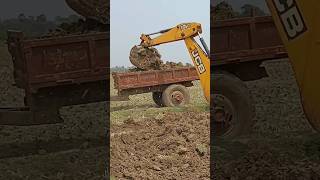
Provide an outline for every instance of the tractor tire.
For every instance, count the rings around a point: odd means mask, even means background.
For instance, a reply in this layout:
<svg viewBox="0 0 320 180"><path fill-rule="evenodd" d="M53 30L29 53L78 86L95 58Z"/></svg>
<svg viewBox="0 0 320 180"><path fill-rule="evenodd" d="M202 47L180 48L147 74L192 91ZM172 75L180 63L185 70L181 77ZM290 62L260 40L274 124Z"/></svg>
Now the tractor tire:
<svg viewBox="0 0 320 180"><path fill-rule="evenodd" d="M174 84L169 86L163 91L162 96L162 101L164 105L164 106L169 107L183 106L189 103L190 101L190 95L187 88L186 87L182 85L178 85Z"/></svg>
<svg viewBox="0 0 320 180"><path fill-rule="evenodd" d="M162 101L162 92L153 92L152 95L153 100L159 107L163 107L164 105Z"/></svg>
<svg viewBox="0 0 320 180"><path fill-rule="evenodd" d="M213 128L213 134L215 138L228 139L233 139L239 136L250 132L254 123L253 120L255 113L254 105L253 105L249 91L246 85L237 77L231 74L223 72L215 73L211 79L213 89L211 93L211 108L212 106L211 115L211 125Z"/></svg>

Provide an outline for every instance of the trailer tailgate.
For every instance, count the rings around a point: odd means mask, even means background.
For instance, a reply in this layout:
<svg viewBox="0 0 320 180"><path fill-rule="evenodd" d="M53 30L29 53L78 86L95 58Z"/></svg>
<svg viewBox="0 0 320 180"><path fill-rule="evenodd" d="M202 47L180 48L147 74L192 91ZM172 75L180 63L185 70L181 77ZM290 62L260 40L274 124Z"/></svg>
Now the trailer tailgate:
<svg viewBox="0 0 320 180"><path fill-rule="evenodd" d="M11 53L15 70L15 80L17 85L22 88L28 89L32 91L36 91L41 88L58 86L68 84L76 84L101 80L105 80L108 76L109 62L108 33L98 33L51 38L26 40L21 32L9 31L8 34L8 44L9 52Z"/></svg>
<svg viewBox="0 0 320 180"><path fill-rule="evenodd" d="M199 79L196 69L193 67L189 67L185 68L179 68L167 70L144 71L140 72L133 72L117 73L113 73L114 83L115 89L120 90L118 91L129 89L139 88L144 87L148 87L162 85L178 83L197 80Z"/></svg>

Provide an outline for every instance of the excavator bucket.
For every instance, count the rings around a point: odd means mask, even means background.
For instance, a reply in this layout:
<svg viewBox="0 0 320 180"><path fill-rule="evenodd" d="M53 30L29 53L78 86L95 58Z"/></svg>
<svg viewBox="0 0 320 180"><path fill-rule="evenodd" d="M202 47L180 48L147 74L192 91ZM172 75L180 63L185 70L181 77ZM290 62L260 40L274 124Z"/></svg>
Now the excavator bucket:
<svg viewBox="0 0 320 180"><path fill-rule="evenodd" d="M320 131L320 62L319 56L320 50L320 22L319 24L320 16L320 0L267 0L267 3L288 53L300 90L302 102L306 116L313 127L318 131Z"/></svg>

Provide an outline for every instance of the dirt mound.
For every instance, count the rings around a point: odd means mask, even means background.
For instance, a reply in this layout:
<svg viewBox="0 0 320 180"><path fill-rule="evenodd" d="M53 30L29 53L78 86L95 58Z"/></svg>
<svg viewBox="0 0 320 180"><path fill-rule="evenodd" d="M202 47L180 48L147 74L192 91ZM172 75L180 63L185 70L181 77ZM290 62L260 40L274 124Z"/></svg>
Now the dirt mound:
<svg viewBox="0 0 320 180"><path fill-rule="evenodd" d="M105 24L109 23L109 15L110 7L108 2L106 1L108 0L65 0L69 7L71 8L79 14L87 18L89 18L97 20L102 23Z"/></svg>
<svg viewBox="0 0 320 180"><path fill-rule="evenodd" d="M190 66L190 64L185 65L181 62L177 63L168 61L165 64L163 60L161 60L161 56L157 49L153 47L146 48L141 46L135 46L131 49L129 58L131 63L138 68L133 70L135 71L144 70L163 70L175 68Z"/></svg>
<svg viewBox="0 0 320 180"><path fill-rule="evenodd" d="M201 114L193 112L188 112L184 113L167 113L166 115L160 114L153 119L141 121L135 121L131 118L122 125L111 125L111 175L119 179L205 179L209 179L209 126L209 113L205 113Z"/></svg>
<svg viewBox="0 0 320 180"><path fill-rule="evenodd" d="M72 35L76 35L92 33L106 32L108 31L107 26L94 20L87 20L79 19L78 21L70 23L63 23L57 26L57 27L58 28L49 30L49 32L39 38L48 38L64 36Z"/></svg>

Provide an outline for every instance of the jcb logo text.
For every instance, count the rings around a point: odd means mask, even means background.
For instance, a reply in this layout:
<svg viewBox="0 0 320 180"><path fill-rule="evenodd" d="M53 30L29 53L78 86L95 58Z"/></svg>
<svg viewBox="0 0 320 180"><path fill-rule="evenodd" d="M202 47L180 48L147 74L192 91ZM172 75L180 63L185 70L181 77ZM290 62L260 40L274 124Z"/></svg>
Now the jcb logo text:
<svg viewBox="0 0 320 180"><path fill-rule="evenodd" d="M274 5L277 11L285 31L289 40L295 39L296 38L302 34L307 30L304 20L299 9L297 5L296 0L273 0Z"/></svg>
<svg viewBox="0 0 320 180"><path fill-rule="evenodd" d="M196 66L200 74L204 73L206 70L206 69L201 59L197 50L193 50L195 51L192 51L192 55L194 59Z"/></svg>

